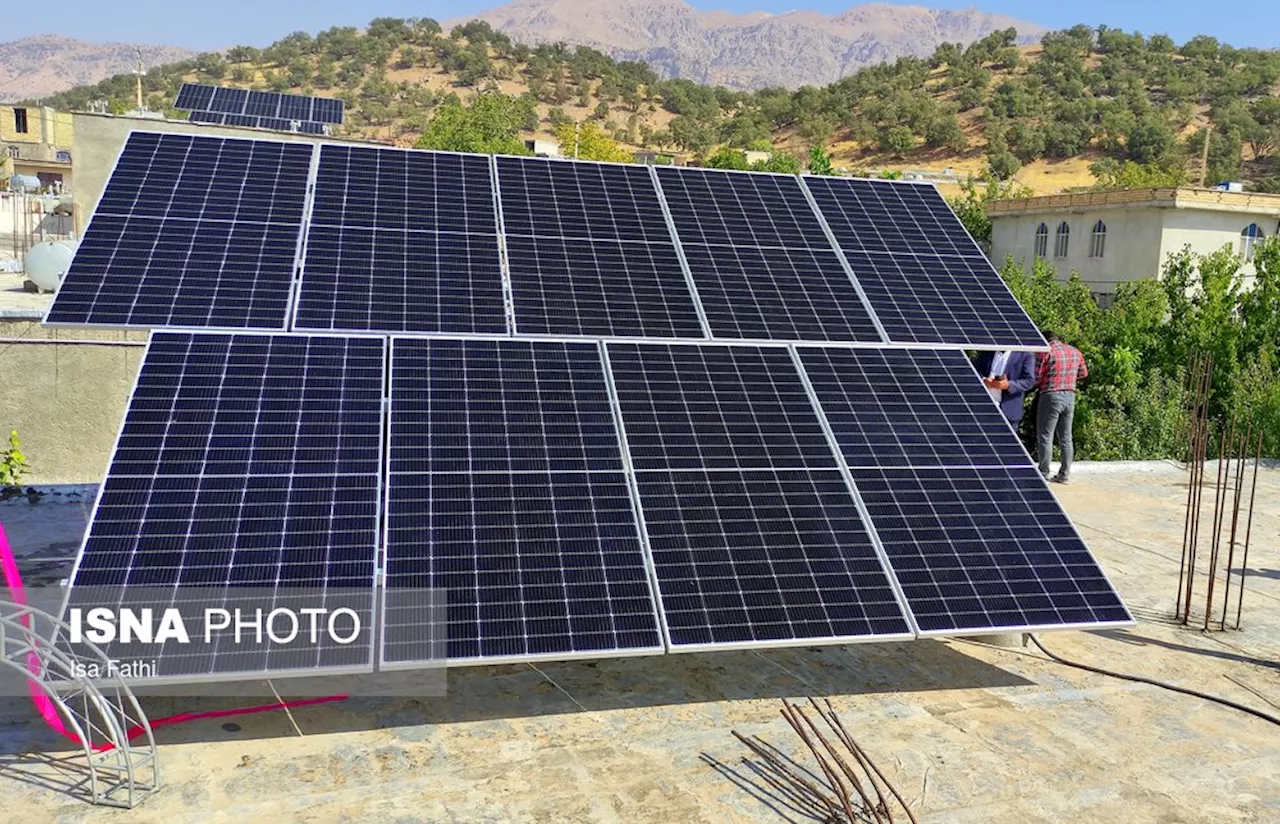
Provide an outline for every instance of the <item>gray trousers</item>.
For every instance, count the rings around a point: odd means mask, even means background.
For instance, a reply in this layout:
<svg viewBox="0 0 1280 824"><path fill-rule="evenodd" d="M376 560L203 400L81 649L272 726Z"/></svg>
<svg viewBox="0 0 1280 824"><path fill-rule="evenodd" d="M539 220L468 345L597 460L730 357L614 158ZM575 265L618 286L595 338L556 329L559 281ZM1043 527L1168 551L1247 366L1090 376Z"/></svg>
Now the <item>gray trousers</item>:
<svg viewBox="0 0 1280 824"><path fill-rule="evenodd" d="M1073 437L1072 432L1075 402L1075 392L1045 392L1040 395L1037 406L1037 415L1036 424L1039 467L1042 474L1049 476L1054 437L1056 432L1062 460L1059 475L1064 479L1068 478L1073 458Z"/></svg>

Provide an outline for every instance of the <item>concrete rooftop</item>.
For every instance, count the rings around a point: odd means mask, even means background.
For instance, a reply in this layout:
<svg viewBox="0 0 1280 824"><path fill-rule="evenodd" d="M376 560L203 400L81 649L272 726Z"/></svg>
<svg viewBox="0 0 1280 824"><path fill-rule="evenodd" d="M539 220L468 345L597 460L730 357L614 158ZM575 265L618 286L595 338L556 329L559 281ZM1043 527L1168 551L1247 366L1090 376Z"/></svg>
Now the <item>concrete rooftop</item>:
<svg viewBox="0 0 1280 824"><path fill-rule="evenodd" d="M68 822L417 821L708 821L809 820L782 806L740 761L747 752L729 733L736 728L798 755L803 749L778 714L779 698L828 695L852 735L878 762L924 822L1280 822L1280 730L1261 720L1202 700L1061 666L1032 649L1002 649L971 641L947 640L451 670L447 698L361 698L293 711L301 737L280 712L182 724L157 731L165 787L134 812L98 809L38 784L49 771L42 753L70 753L64 742L44 727L27 700L0 699L0 776L7 820ZM1280 715L1239 681L1280 705L1280 469L1265 469L1259 479L1242 632L1204 633L1170 623L1182 536L1186 473L1174 465L1084 465L1056 492L1140 621L1132 631L1042 634L1043 642L1060 656L1191 686ZM90 495L0 503L0 515L30 583L65 576L93 500ZM151 698L144 705L151 717L223 706L214 699Z"/></svg>
<svg viewBox="0 0 1280 824"><path fill-rule="evenodd" d="M24 275L5 272L0 272L0 320L7 318L32 319L41 319L52 301L54 294L39 294L27 292L23 289Z"/></svg>

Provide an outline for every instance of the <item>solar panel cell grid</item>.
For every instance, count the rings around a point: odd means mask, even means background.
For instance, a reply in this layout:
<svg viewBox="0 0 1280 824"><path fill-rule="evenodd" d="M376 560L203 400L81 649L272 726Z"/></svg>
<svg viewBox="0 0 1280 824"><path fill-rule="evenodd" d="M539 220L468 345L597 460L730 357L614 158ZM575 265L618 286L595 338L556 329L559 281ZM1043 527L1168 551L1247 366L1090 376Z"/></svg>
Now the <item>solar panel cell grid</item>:
<svg viewBox="0 0 1280 824"><path fill-rule="evenodd" d="M387 529L387 610L383 661L392 665L422 664L433 648L430 629L405 611L404 593L429 588L444 591L447 602L447 657L457 661L612 653L661 649L655 610L598 347L594 345L520 341L395 340L392 357L389 507Z"/></svg>
<svg viewBox="0 0 1280 824"><path fill-rule="evenodd" d="M300 225L312 151L309 144L169 134L133 133L126 144L93 214L132 217L181 218L215 221L267 222Z"/></svg>
<svg viewBox="0 0 1280 824"><path fill-rule="evenodd" d="M278 329L284 326L293 275L298 227L285 225L121 217L99 214L92 221L44 321L54 323L157 327L167 326Z"/></svg>
<svg viewBox="0 0 1280 824"><path fill-rule="evenodd" d="M973 257L981 255L970 236L934 186L927 185L843 178L806 177L805 182L828 222L840 246L845 250L891 254L925 254Z"/></svg>
<svg viewBox="0 0 1280 824"><path fill-rule="evenodd" d="M516 309L517 331L531 334L659 337L702 337L702 330L673 244L601 241L589 242L553 237L523 237L507 235L507 252L511 268L513 298Z"/></svg>
<svg viewBox="0 0 1280 824"><path fill-rule="evenodd" d="M257 91L251 90L248 95L243 114L261 118L276 118L279 110L281 96L276 93Z"/></svg>
<svg viewBox="0 0 1280 824"><path fill-rule="evenodd" d="M189 111L193 113L200 111L207 111L210 107L215 91L215 87L197 84L183 83L175 100L175 108Z"/></svg>
<svg viewBox="0 0 1280 824"><path fill-rule="evenodd" d="M607 348L633 464L639 470L714 468L833 468L837 465L820 423L787 350L778 348L610 343Z"/></svg>
<svg viewBox="0 0 1280 824"><path fill-rule="evenodd" d="M983 386L967 356L954 351L799 348L802 363L849 466L974 465L1030 466L1030 457Z"/></svg>
<svg viewBox="0 0 1280 824"><path fill-rule="evenodd" d="M909 635L910 631L839 471L691 471L638 473L641 502L661 592L662 607L672 647L780 642L849 640L857 637Z"/></svg>
<svg viewBox="0 0 1280 824"><path fill-rule="evenodd" d="M830 249L830 244L795 178L787 175L753 174L687 168L657 167L657 174L682 242L715 245Z"/></svg>
<svg viewBox="0 0 1280 824"><path fill-rule="evenodd" d="M846 250L845 255L891 340L990 347L1044 346L1043 337L985 258L868 254Z"/></svg>
<svg viewBox="0 0 1280 824"><path fill-rule="evenodd" d="M392 394L398 421L391 438L391 471L398 473L437 472L509 472L622 471L621 453L599 352L595 344L570 344L518 341L416 341L399 339L395 345L395 369L398 382Z"/></svg>
<svg viewBox="0 0 1280 824"><path fill-rule="evenodd" d="M210 104L210 110L229 114L243 114L248 98L248 90L224 87L215 87L215 91Z"/></svg>
<svg viewBox="0 0 1280 824"><path fill-rule="evenodd" d="M453 332L506 333L507 319L489 164L480 156L325 146L321 150L295 328L305 329L345 329L396 332Z"/></svg>
<svg viewBox="0 0 1280 824"><path fill-rule="evenodd" d="M496 161L517 332L544 334L665 337L703 337L702 328L651 177L644 167L499 157Z"/></svg>
<svg viewBox="0 0 1280 824"><path fill-rule="evenodd" d="M872 341L880 338L853 285L834 252L811 249L759 249L745 246L717 247L685 243L682 248L694 275L702 305L715 336L749 339Z"/></svg>
<svg viewBox="0 0 1280 824"><path fill-rule="evenodd" d="M383 341L324 337L159 333L153 335L72 583L69 603L79 606L193 606L183 591L194 587L191 598L216 599L207 606L226 606L250 587L269 594L267 606L312 606L330 597L358 610L364 626L371 626L379 508ZM234 648L166 645L157 658L157 677L225 676L326 668L367 669L372 663L372 635L350 645L325 644L303 651L270 652L262 645Z"/></svg>
<svg viewBox="0 0 1280 824"><path fill-rule="evenodd" d="M834 250L795 177L724 171L660 168L657 173L714 337L794 340L803 339L861 341L879 341L881 337L852 280Z"/></svg>
<svg viewBox="0 0 1280 824"><path fill-rule="evenodd" d="M1035 468L939 468L903 469L854 468L853 473L874 524L922 632L1004 631L1064 625L1130 623L1130 616Z"/></svg>

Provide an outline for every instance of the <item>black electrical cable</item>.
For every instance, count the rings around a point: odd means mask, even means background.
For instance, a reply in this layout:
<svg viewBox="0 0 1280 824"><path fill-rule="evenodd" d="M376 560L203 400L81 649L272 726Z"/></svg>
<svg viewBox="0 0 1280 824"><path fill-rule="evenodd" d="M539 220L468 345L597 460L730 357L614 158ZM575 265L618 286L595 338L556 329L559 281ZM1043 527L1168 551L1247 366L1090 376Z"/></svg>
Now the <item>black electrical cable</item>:
<svg viewBox="0 0 1280 824"><path fill-rule="evenodd" d="M1051 659L1064 665L1103 675L1133 682L1143 683L1171 691L1199 698L1247 713L1276 725L1280 725L1280 717L1267 713L1225 698L1145 677L1121 673L1066 659L1048 650L1034 634L1029 634L1030 639L1039 650Z"/></svg>

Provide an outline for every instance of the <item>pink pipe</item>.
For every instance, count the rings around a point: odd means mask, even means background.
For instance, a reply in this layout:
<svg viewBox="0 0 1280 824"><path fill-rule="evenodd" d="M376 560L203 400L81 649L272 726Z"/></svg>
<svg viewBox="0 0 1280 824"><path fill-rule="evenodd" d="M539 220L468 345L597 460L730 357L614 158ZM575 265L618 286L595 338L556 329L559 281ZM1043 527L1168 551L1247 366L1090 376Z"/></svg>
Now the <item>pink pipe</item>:
<svg viewBox="0 0 1280 824"><path fill-rule="evenodd" d="M240 708L193 713L181 713L152 721L151 729L196 720L258 713L280 709L289 709L344 700L349 696L340 694L331 696L306 699ZM27 666L31 676L28 680L29 691L36 709L51 728L78 745L84 744L77 734L67 729L52 699L37 686L37 680L42 674L38 655L32 651L27 658ZM0 523L0 565L12 601L21 606L27 606L25 591L16 562L2 525ZM126 732L129 741L145 733L143 726L134 726ZM96 751L106 751L115 747L109 742L93 746ZM32 629L29 614L22 617L23 626L28 630Z"/></svg>

